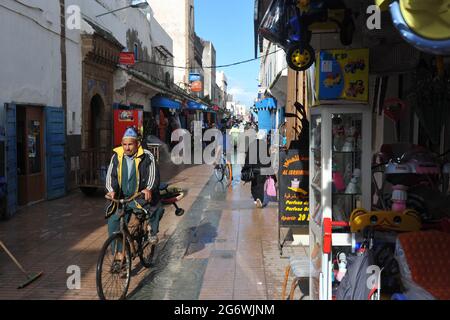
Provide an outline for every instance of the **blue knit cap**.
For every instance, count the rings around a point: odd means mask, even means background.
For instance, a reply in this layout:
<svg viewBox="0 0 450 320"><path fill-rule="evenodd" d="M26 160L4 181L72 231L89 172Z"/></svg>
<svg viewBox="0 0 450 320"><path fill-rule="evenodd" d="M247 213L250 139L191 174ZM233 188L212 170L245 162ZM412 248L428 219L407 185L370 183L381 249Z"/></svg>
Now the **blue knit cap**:
<svg viewBox="0 0 450 320"><path fill-rule="evenodd" d="M136 139L138 139L138 135L135 129L131 127L126 130L122 139L129 138L138 140Z"/></svg>

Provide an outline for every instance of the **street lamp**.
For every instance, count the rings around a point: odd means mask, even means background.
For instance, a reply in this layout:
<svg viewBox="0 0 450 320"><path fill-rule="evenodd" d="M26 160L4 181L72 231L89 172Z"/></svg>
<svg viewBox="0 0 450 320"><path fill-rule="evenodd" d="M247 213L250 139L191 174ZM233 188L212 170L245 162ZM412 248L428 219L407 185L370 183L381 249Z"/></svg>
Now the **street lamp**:
<svg viewBox="0 0 450 320"><path fill-rule="evenodd" d="M148 7L148 2L145 0L133 0L131 5L108 12L101 14L96 16L97 18L102 16L116 12L122 10L129 8L137 8L144 9Z"/></svg>

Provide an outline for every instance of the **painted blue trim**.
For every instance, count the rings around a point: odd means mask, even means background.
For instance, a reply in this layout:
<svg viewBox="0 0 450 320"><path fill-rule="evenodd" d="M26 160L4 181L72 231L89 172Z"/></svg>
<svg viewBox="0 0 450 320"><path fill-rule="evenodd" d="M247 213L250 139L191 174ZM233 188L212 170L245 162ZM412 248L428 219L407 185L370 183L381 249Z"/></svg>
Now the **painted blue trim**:
<svg viewBox="0 0 450 320"><path fill-rule="evenodd" d="M390 10L392 17L394 26L397 28L404 39L413 46L422 51L437 55L450 55L450 39L446 40L432 40L424 38L414 33L408 25L403 16L400 7L399 3L395 1L390 6Z"/></svg>
<svg viewBox="0 0 450 320"><path fill-rule="evenodd" d="M47 200L55 199L64 196L66 193L66 173L65 150L65 140L64 123L65 119L64 110L62 107L45 107L45 135L46 165L47 187Z"/></svg>
<svg viewBox="0 0 450 320"><path fill-rule="evenodd" d="M154 107L164 108L173 109L177 109L175 110L181 109L181 103L166 97L160 96L156 96L151 99L151 106Z"/></svg>
<svg viewBox="0 0 450 320"><path fill-rule="evenodd" d="M199 110L204 111L208 110L208 108L207 106L197 102L191 101L189 101L187 105L188 105L188 109L193 110Z"/></svg>
<svg viewBox="0 0 450 320"><path fill-rule="evenodd" d="M8 215L13 215L17 211L18 199L18 187L17 164L17 154L16 119L16 106L13 102L9 104L5 104L6 120L6 151L7 161L6 165L7 185L7 205Z"/></svg>
<svg viewBox="0 0 450 320"><path fill-rule="evenodd" d="M272 131L272 119L271 112L268 110L260 110L258 113L258 129L261 130L266 130L268 133L271 129Z"/></svg>

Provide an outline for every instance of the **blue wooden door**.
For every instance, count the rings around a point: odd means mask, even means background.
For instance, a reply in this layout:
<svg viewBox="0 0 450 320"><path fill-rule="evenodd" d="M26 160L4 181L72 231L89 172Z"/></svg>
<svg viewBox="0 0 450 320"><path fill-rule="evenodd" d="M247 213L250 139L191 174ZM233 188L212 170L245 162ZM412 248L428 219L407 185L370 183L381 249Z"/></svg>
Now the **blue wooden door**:
<svg viewBox="0 0 450 320"><path fill-rule="evenodd" d="M47 182L47 199L55 199L64 196L66 193L65 142L64 110L60 107L45 107L46 129L46 160Z"/></svg>
<svg viewBox="0 0 450 320"><path fill-rule="evenodd" d="M7 169L7 207L7 215L12 216L17 210L17 192L18 188L17 163L17 148L16 125L16 104L5 104L6 114L6 133L7 139L6 143Z"/></svg>

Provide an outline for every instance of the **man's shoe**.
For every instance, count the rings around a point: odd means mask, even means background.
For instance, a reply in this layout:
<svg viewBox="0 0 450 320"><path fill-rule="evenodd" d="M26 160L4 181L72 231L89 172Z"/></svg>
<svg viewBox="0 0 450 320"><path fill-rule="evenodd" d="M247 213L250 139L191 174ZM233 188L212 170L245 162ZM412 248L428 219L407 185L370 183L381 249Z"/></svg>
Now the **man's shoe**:
<svg viewBox="0 0 450 320"><path fill-rule="evenodd" d="M258 198L256 201L256 207L258 208L262 208L263 206L263 205L260 199Z"/></svg>

